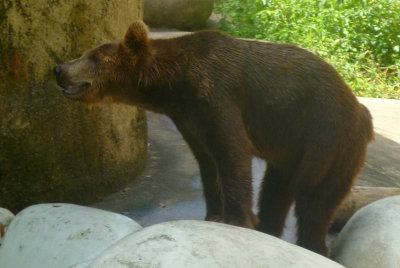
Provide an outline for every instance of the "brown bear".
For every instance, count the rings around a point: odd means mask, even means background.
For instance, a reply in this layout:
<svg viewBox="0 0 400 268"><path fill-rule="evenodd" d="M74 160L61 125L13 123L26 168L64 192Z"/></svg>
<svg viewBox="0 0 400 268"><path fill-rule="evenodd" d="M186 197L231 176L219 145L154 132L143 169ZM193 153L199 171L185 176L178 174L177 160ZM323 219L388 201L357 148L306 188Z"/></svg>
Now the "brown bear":
<svg viewBox="0 0 400 268"><path fill-rule="evenodd" d="M107 100L136 105L155 112L169 115L190 147L198 162L201 174L207 210L206 220L217 221L259 230L277 236L281 234L289 206L295 201L298 221L298 245L326 255L325 237L334 213L350 189L365 160L367 144L373 137L371 117L367 109L359 103L351 90L333 67L314 54L294 45L273 43L253 40L237 39L216 31L202 31L170 39L149 40L147 26L138 20L130 26L123 41L105 44L84 53L80 58L55 67L54 71L65 96L89 104ZM259 199L259 224L252 212L252 185L251 162L253 155L265 159L268 164Z"/></svg>

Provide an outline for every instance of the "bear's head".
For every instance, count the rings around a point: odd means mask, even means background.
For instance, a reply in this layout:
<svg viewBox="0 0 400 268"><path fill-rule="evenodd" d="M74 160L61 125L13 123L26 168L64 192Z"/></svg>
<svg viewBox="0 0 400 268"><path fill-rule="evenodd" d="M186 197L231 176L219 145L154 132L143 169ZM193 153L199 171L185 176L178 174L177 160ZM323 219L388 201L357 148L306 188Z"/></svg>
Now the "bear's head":
<svg viewBox="0 0 400 268"><path fill-rule="evenodd" d="M63 90L63 94L70 99L79 100L88 104L100 102L105 99L110 98L117 101L125 95L124 90L134 87L139 79L139 69L149 58L149 43L147 26L142 21L137 21L132 23L127 31L123 40L119 42L108 43L87 51L79 58L56 66L53 70L56 76L57 83Z"/></svg>

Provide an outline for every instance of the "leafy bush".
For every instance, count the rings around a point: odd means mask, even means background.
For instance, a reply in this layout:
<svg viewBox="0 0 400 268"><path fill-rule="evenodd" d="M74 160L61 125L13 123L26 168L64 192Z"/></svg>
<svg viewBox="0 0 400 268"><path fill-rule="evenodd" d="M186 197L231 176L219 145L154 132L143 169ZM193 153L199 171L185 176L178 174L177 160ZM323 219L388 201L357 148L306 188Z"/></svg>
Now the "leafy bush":
<svg viewBox="0 0 400 268"><path fill-rule="evenodd" d="M359 96L400 98L400 1L396 0L323 0L319 1L307 0L219 0L216 5L216 10L224 16L221 22L221 29L235 36L260 39L271 41L297 44L313 51L333 64L345 78Z"/></svg>

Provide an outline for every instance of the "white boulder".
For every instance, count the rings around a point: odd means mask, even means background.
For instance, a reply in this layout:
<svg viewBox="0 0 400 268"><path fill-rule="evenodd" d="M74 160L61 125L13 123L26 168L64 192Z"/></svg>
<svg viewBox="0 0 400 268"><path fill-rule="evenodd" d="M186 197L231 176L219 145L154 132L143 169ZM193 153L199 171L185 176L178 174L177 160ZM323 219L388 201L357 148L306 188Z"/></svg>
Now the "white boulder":
<svg viewBox="0 0 400 268"><path fill-rule="evenodd" d="M18 213L9 226L0 249L0 268L62 268L77 265L76 267L85 267L77 264L93 259L112 244L131 233L140 230L141 226L129 218L118 214L92 208L68 204L42 204L29 207Z"/></svg>
<svg viewBox="0 0 400 268"><path fill-rule="evenodd" d="M339 235L332 253L332 258L347 267L355 268L390 267L400 267L400 196L395 196L382 199L372 203L362 208L351 217Z"/></svg>
<svg viewBox="0 0 400 268"><path fill-rule="evenodd" d="M89 267L94 268L110 267L114 268L139 267L165 267L178 268L182 267L200 268L225 267L229 268L236 267L262 267L287 268L294 267L317 268L342 267L342 266L322 256L279 239L256 231L218 223L198 221L176 221L162 223L145 228L124 238L103 252Z"/></svg>

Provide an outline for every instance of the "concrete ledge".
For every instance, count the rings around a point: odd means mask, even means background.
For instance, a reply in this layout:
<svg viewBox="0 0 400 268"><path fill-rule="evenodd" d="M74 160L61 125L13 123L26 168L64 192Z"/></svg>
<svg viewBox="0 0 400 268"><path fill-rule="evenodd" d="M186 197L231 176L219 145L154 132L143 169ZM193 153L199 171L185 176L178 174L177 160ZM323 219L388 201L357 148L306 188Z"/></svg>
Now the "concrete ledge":
<svg viewBox="0 0 400 268"><path fill-rule="evenodd" d="M365 105L370 111L372 115L374 124L375 131L381 135L398 143L400 143L400 100L387 99L367 98L359 98L359 101Z"/></svg>

